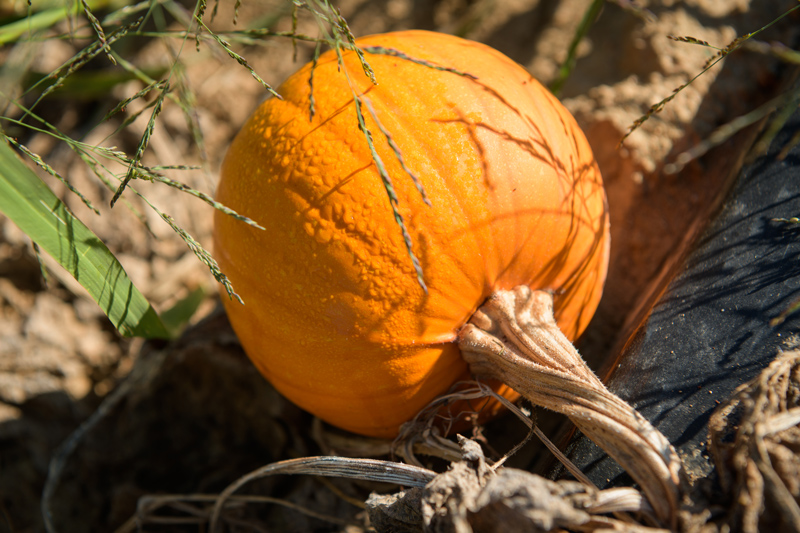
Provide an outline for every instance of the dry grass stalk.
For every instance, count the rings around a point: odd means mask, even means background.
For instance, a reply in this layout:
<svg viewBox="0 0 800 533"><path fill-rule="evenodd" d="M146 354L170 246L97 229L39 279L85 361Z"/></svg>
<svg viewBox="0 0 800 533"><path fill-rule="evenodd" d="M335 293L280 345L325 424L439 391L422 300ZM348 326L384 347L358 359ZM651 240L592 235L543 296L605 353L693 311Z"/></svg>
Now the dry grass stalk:
<svg viewBox="0 0 800 533"><path fill-rule="evenodd" d="M376 530L408 533L424 531L439 532L471 533L477 531L484 533L515 531L618 531L652 533L665 531L644 526L633 521L623 512L647 512L648 506L641 494L631 488L619 488L600 491L575 481L552 481L522 470L510 468L493 469L487 465L480 446L477 442L460 437L463 459L451 465L448 471L438 475L423 488L415 488L388 495L372 494L367 503L371 524ZM604 516L608 513L618 513L615 517Z"/></svg>
<svg viewBox="0 0 800 533"><path fill-rule="evenodd" d="M139 499L136 514L115 530L115 533L131 533L137 531L141 531L144 525L194 525L200 528L209 521L213 509L213 505L218 499L220 495L212 494L162 494L144 496ZM327 515L283 499L265 496L251 495L247 496L232 496L227 500L226 510L240 508L247 504L254 503L279 505L317 519L341 526L346 526L352 523L338 517ZM247 529L259 530L257 524L232 516L225 516L225 522L249 527ZM178 516L162 516L157 513L166 510L182 513Z"/></svg>
<svg viewBox="0 0 800 533"><path fill-rule="evenodd" d="M516 453L535 435L545 446L576 479L588 487L597 488L536 425L535 418L524 411L514 403L496 392L488 385L479 381L457 382L452 388L453 392L437 397L411 421L403 425L399 435L392 444L391 449L392 453L401 457L407 462L419 466L424 466L415 456L419 454L438 457L454 462L460 459L462 450L452 441L441 437L440 425L449 405L454 404L463 405L465 401L480 400L490 397L501 404L527 426L530 432L527 437L490 466L491 470L496 470L502 466L505 461ZM446 433L449 434L455 419L451 418L445 421ZM480 413L468 413L475 421ZM464 416L463 412L456 416Z"/></svg>
<svg viewBox="0 0 800 533"><path fill-rule="evenodd" d="M728 500L733 503L726 519L730 527L749 533L771 530L800 531L800 351L794 350L782 354L754 380L739 387L730 400L717 409L710 421L710 450L716 464L720 482Z"/></svg>

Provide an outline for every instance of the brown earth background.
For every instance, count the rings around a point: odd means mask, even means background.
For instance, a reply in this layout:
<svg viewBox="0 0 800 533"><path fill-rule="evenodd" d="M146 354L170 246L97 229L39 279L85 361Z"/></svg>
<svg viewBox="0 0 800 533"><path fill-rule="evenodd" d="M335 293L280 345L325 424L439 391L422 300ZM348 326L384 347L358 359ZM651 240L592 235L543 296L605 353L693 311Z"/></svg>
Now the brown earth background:
<svg viewBox="0 0 800 533"><path fill-rule="evenodd" d="M63 143L2 123L7 132L53 165L102 210L97 217L52 177L42 177L115 253L136 285L161 312L200 288L206 294L184 338L171 344L121 338L84 290L47 256L42 258L49 274L46 284L29 240L16 226L0 215L0 532L42 531L41 497L50 464L58 448L134 370L124 399L113 404L63 459L50 510L58 531L113 531L135 515L137 500L146 494L215 492L251 469L274 460L333 451L311 418L278 397L243 357L218 305L217 288L207 269L165 223L131 196L148 226L122 205L109 209L111 195ZM636 8L623 0L608 2L579 48L577 63L560 96L582 125L597 156L607 187L612 223L612 253L608 283L597 317L579 345L583 354L599 371L624 342L638 310L710 213L746 153L734 141L672 173L678 155L708 138L715 129L777 94L793 70L756 46L747 45L698 78L618 147L627 129L652 106L698 74L717 50L669 38L689 36L723 49L737 37L760 28L797 4L791 0L641 0ZM337 3L355 36L412 28L453 33L489 44L516 60L546 84L554 79L590 0L342 0ZM250 112L267 96L262 86L220 49L205 41L196 52L193 42L155 38L135 40L125 52L130 61L155 72L171 66L180 51L184 81L194 94L196 116L204 138L198 146L180 108L166 103L143 161L147 164L200 165L198 170L170 171L170 175L201 191L213 193L224 150ZM363 513L355 503L375 485L299 478L272 480L251 487L251 492L279 497L341 519L338 525L267 504L241 514L278 531L364 530ZM62 130L89 143L113 144L133 154L147 123L141 117L116 134L120 119L95 125L108 110L143 87L135 80L106 91L63 92L42 103L37 111ZM235 47L273 87L311 58L313 47L298 42L296 56L289 38L273 38ZM210 246L211 208L192 197L160 185L137 183L136 187L206 246ZM25 62L33 72L50 73L86 42L54 39L0 49L0 62L9 65ZM290 2L245 0L238 10L238 28L279 16L272 29L291 30ZM758 42L797 46L798 17L790 17L757 36ZM483 431L489 445L501 450L520 433L499 422ZM221 0L212 28L232 29L233 2ZM199 530L197 525L149 524L146 531ZM25 3L0 0L0 14L25 13ZM316 36L316 22L301 13L298 31ZM539 451L531 447L516 459L518 465L533 464ZM63 34L86 23L79 18L51 29ZM18 117L20 112L5 102L4 115ZM126 112L130 117L144 104L134 101ZM13 94L13 87L3 87L0 96Z"/></svg>

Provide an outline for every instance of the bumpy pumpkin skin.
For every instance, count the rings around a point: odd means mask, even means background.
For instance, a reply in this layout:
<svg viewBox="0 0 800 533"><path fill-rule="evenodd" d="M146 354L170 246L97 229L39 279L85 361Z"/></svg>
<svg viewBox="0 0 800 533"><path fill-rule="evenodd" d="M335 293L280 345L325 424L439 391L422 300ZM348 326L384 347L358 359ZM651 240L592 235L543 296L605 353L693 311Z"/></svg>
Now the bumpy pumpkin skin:
<svg viewBox="0 0 800 533"><path fill-rule="evenodd" d="M389 55L366 53L379 85L369 83L354 52L344 53L344 66L356 91L367 98L401 152L406 165L421 181L433 205L427 206L365 107L364 112L378 152L392 179L429 292L422 291L363 134L359 131L353 95L333 53L322 54L313 73L314 116L310 119L310 64L298 71L277 90L286 100L269 99L252 115L234 141L223 164L216 199L266 227L264 232L219 213L215 214L215 256L246 305L223 298L232 324L252 362L284 396L333 425L366 435L392 438L404 422L469 372L454 342L457 332L492 291L522 285L555 290L555 313L560 328L572 340L585 329L600 299L608 261L608 217L601 177L585 138L572 117L553 96L516 63L485 45L442 34L413 31L363 37L357 45L397 49L407 56L474 75L477 80Z"/></svg>

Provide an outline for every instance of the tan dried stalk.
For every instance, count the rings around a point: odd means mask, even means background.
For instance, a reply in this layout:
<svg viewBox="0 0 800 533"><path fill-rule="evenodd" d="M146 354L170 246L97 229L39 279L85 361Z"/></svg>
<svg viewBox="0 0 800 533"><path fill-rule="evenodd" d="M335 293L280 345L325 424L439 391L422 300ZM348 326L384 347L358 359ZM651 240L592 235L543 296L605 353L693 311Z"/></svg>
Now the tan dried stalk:
<svg viewBox="0 0 800 533"><path fill-rule="evenodd" d="M459 346L474 375L499 380L511 387L533 403L568 416L580 430L620 464L642 488L659 520L675 530L680 497L681 462L674 449L663 435L629 405L609 391L591 370L558 327L553 316L553 297L546 291L532 291L528 286L519 286L512 291L496 291L459 332Z"/></svg>
<svg viewBox="0 0 800 533"><path fill-rule="evenodd" d="M782 353L753 380L738 387L731 398L714 412L709 423L709 449L714 460L723 493L733 503L718 530L726 528L752 533L772 528L782 531L800 531L800 506L797 473L800 467L800 401L800 352L795 350Z"/></svg>

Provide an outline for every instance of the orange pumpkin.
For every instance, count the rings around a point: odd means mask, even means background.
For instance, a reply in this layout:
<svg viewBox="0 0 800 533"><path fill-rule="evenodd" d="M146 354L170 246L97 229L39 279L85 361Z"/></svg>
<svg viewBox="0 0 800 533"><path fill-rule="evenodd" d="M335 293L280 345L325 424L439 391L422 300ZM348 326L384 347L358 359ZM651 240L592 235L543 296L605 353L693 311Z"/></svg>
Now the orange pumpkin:
<svg viewBox="0 0 800 533"><path fill-rule="evenodd" d="M344 52L341 69L334 52L323 53L314 69L306 64L277 90L285 99L270 99L261 105L234 140L222 167L217 200L261 224L263 232L218 212L215 216L215 256L246 305L224 298L231 323L250 358L279 391L296 404L332 424L365 435L391 437L424 406L469 373L454 341L459 330L493 290L523 285L554 290L558 326L572 340L587 326L600 299L608 261L608 218L602 180L584 135L566 109L519 65L485 45L442 34L410 30L358 39L379 84L371 83L354 52ZM401 213L428 290L422 289L372 155L357 120L354 92L370 103L362 107L378 155L393 182ZM418 177L432 205L426 205L406 169ZM382 132L388 133L402 157L402 163Z"/></svg>

